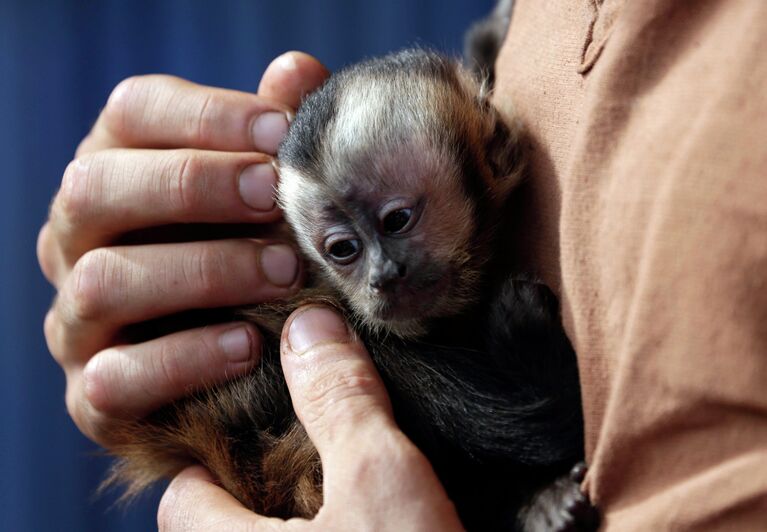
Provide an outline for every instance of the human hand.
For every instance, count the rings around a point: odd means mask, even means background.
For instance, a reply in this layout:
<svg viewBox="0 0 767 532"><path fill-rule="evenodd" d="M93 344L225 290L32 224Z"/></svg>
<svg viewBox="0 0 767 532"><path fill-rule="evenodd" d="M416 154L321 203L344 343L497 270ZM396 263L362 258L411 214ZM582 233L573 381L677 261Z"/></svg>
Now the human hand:
<svg viewBox="0 0 767 532"><path fill-rule="evenodd" d="M323 506L313 520L293 519L286 521L253 514L219 486L204 468L197 466L186 469L174 479L163 496L158 515L159 529L167 532L197 530L259 531L302 530L435 530L446 531L462 529L454 507L439 482L429 462L396 426L387 394L379 376L361 341L352 334L338 314L326 307L311 306L298 309L288 320L283 330L281 349L281 363L297 415L319 453L323 468Z"/></svg>
<svg viewBox="0 0 767 532"><path fill-rule="evenodd" d="M144 76L127 79L114 90L96 124L78 148L75 160L68 167L38 240L38 256L43 273L59 292L44 324L49 349L67 375L66 405L77 426L93 440L107 445L111 420L140 417L200 386L244 373L257 361L261 340L258 331L248 323L228 323L174 333L132 345L120 344L119 335L127 326L190 309L240 305L286 295L300 285L300 265L290 246L267 240L234 238L212 241L157 243L133 239L132 245L117 245L125 235L170 224L207 223L263 223L277 221L281 215L271 199L275 177L270 162L287 128L286 116L300 103L301 96L321 83L328 74L322 65L306 54L290 53L275 60L265 72L257 95L202 86L168 76Z"/></svg>

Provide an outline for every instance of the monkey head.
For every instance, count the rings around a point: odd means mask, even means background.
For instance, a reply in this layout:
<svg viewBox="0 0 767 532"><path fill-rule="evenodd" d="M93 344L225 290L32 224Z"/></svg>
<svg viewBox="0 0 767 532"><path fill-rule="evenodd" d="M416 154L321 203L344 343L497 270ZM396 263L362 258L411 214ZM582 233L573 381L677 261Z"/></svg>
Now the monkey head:
<svg viewBox="0 0 767 532"><path fill-rule="evenodd" d="M369 326L403 336L415 336L423 331L426 320L461 313L477 296L483 266L488 259L490 239L501 205L522 171L516 137L489 104L480 84L457 63L429 51L410 50L357 65L333 76L302 104L279 151L278 166L280 176L278 199L304 253L317 264L330 282L339 290L357 318Z"/></svg>

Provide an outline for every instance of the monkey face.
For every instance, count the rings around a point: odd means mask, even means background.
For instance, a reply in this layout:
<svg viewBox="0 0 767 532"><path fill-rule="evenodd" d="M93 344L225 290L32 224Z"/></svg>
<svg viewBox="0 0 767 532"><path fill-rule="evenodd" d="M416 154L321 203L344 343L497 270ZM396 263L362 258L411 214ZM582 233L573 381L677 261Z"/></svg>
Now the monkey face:
<svg viewBox="0 0 767 532"><path fill-rule="evenodd" d="M281 169L280 197L288 218L305 253L319 265L361 320L374 327L392 330L401 335L419 334L423 320L459 312L471 298L479 277L473 246L477 229L475 207L463 187L458 164L438 146L428 145L421 139L410 139L391 150L373 154L359 154L355 161L346 160L344 176L319 182L289 168Z"/></svg>
<svg viewBox="0 0 767 532"><path fill-rule="evenodd" d="M458 314L478 295L481 268L489 256L489 220L498 220L498 207L519 176L514 139L489 103L477 82L456 63L426 51L410 51L381 60L373 60L334 75L302 104L279 151L280 183L277 197L305 255L319 265L362 322L403 336L420 334L427 319Z"/></svg>

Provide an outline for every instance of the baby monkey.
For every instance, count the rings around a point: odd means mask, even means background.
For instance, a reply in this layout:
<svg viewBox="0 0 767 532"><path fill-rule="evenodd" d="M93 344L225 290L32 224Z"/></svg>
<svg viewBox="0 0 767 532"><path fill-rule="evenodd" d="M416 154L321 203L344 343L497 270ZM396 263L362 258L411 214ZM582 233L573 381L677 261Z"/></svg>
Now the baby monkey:
<svg viewBox="0 0 767 532"><path fill-rule="evenodd" d="M292 300L240 311L260 326L266 338L261 365L250 375L205 391L122 428L111 451L121 457L112 479L127 484L129 494L196 461L203 464L246 506L264 515L312 517L321 505L322 475L319 457L294 414L279 363L279 334L285 319L298 305L313 301L327 302L342 311L366 344L388 389L398 424L429 459L469 530L589 530L596 526L597 515L578 486L583 474L583 432L578 373L574 354L561 326L556 299L544 285L508 273L498 256L503 255L502 225L505 199L520 180L523 168L518 127L489 104L487 88L459 63L427 50L413 49L371 60L336 73L302 104L279 151L278 200L300 248L309 261L308 287Z"/></svg>

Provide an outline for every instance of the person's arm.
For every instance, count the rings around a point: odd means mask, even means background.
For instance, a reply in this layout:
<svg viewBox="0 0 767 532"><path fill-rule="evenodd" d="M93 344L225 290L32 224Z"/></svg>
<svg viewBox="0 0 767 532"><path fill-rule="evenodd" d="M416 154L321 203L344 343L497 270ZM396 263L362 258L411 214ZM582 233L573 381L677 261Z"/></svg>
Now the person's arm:
<svg viewBox="0 0 767 532"><path fill-rule="evenodd" d="M298 310L289 318L284 328L281 346L281 361L296 413L322 458L324 479L323 485L324 505L313 520L295 519L285 521L253 514L216 484L210 473L198 466L190 467L178 475L170 485L161 502L158 517L159 528L165 532L215 529L260 531L299 530L432 530L449 531L462 529L454 507L439 482L429 462L396 426L386 390L362 342L351 333L339 315L327 307L309 306Z"/></svg>
<svg viewBox="0 0 767 532"><path fill-rule="evenodd" d="M246 238L161 244L114 245L126 233L174 223L266 223L281 218L272 201L273 174L270 160L287 128L287 119L304 94L323 82L328 72L319 62L305 54L289 53L275 60L266 71L257 95L202 86L168 76L145 76L127 79L115 89L92 131L81 143L52 204L50 218L39 234L38 255L42 270L59 292L44 324L49 349L67 375L66 406L80 429L96 442L108 443L110 422L113 418L140 417L205 383L209 384L247 372L259 358L260 334L251 324L236 322L183 331L129 346L119 342L120 333L125 327L189 309L242 305L284 295L300 284L300 263L288 245Z"/></svg>

